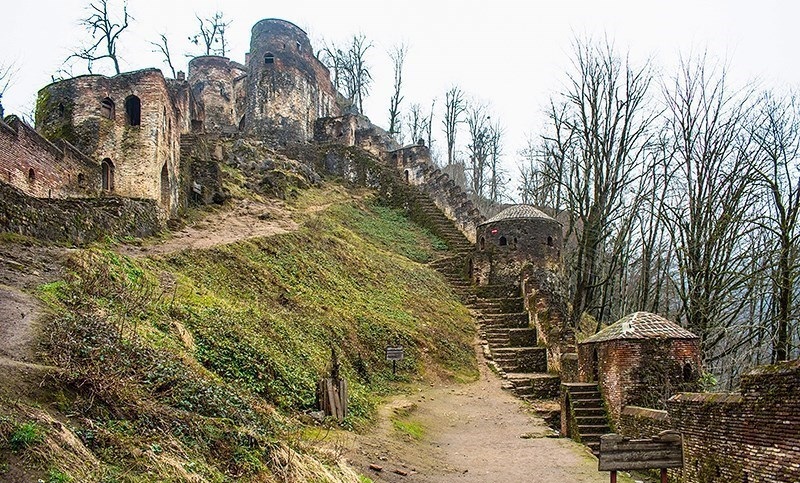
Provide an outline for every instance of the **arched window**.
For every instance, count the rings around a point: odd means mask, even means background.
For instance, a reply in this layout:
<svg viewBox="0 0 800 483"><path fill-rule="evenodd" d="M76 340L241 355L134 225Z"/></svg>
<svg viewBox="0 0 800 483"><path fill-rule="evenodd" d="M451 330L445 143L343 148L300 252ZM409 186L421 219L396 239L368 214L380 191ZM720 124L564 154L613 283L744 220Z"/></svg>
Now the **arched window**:
<svg viewBox="0 0 800 483"><path fill-rule="evenodd" d="M79 173L77 177L77 182L79 187L84 187L85 179L85 177L83 173Z"/></svg>
<svg viewBox="0 0 800 483"><path fill-rule="evenodd" d="M409 170L405 170L404 172L405 180L406 183L409 183Z"/></svg>
<svg viewBox="0 0 800 483"><path fill-rule="evenodd" d="M108 158L104 158L101 164L102 178L102 190L110 192L114 190L114 163Z"/></svg>
<svg viewBox="0 0 800 483"><path fill-rule="evenodd" d="M136 95L132 95L125 99L126 120L129 126L139 126L141 123L141 101Z"/></svg>
<svg viewBox="0 0 800 483"><path fill-rule="evenodd" d="M265 59L264 57L265 64L274 64L274 60L275 60L274 54L273 54L269 52L265 54Z"/></svg>
<svg viewBox="0 0 800 483"><path fill-rule="evenodd" d="M115 105L112 99L105 97L101 102L100 111L102 117L113 120L115 116Z"/></svg>
<svg viewBox="0 0 800 483"><path fill-rule="evenodd" d="M505 236L501 236L499 240L499 245L502 246L507 246L508 244L507 238Z"/></svg>
<svg viewBox="0 0 800 483"><path fill-rule="evenodd" d="M548 236L547 239L547 245L551 247L553 246L553 240L552 236Z"/></svg>
<svg viewBox="0 0 800 483"><path fill-rule="evenodd" d="M168 170L167 163L165 163L162 168L160 176L161 186L161 201L162 205L167 206L169 205L170 197L170 191L169 174Z"/></svg>
<svg viewBox="0 0 800 483"><path fill-rule="evenodd" d="M36 176L35 177L35 172L33 168L30 168L28 172L28 182L32 183L35 182Z"/></svg>
<svg viewBox="0 0 800 483"><path fill-rule="evenodd" d="M479 241L479 247L482 252L485 248L485 238L483 237L481 237Z"/></svg>

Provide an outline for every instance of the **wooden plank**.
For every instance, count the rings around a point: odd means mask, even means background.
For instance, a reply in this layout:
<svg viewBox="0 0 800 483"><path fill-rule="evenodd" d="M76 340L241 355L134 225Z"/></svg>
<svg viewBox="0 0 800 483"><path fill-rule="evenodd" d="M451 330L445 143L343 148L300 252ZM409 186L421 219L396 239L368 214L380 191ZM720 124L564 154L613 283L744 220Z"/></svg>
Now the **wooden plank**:
<svg viewBox="0 0 800 483"><path fill-rule="evenodd" d="M625 438L615 434L604 435L601 437L598 467L600 471L676 468L681 468L683 464L682 439L679 433L671 431L661 433L654 438L644 439L633 439Z"/></svg>

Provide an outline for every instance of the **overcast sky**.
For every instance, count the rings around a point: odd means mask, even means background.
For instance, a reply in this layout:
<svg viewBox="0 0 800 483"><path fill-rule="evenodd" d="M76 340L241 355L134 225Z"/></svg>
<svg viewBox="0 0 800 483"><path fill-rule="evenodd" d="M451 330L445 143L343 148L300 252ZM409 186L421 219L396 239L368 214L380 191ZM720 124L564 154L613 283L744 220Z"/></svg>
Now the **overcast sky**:
<svg viewBox="0 0 800 483"><path fill-rule="evenodd" d="M318 1L292 0L285 1L129 0L128 8L135 21L122 37L120 50L123 71L163 65L148 43L165 32L181 70L186 70L187 58L182 54L199 53L186 39L198 30L195 15L209 16L218 10L233 22L229 28L230 58L243 63L252 25L262 18L282 18L294 22L307 31L316 50L323 39L341 43L357 31L363 33L375 44L368 54L375 83L364 109L373 122L386 128L393 71L386 51L404 41L409 47L404 75L404 109L413 101L428 106L434 97L441 109L445 90L457 83L468 95L491 105L493 119L499 119L506 129L505 161L510 175L516 178L516 154L529 133L541 133L543 106L562 84L569 63L570 41L577 35L609 36L621 52L629 51L634 62L651 57L661 73L672 72L679 56L705 51L726 64L737 83L757 78L764 86L783 88L800 85L800 66L795 49L800 45L800 3L793 0L632 0L514 0L470 1L412 0L385 2L376 0ZM78 24L89 0L0 1L0 62L14 62L19 69L3 100L6 114L31 112L37 90L47 84L72 50L88 37ZM111 64L98 64L96 71L110 74ZM440 111L434 129L441 138ZM82 64L71 71L76 75L86 72Z"/></svg>

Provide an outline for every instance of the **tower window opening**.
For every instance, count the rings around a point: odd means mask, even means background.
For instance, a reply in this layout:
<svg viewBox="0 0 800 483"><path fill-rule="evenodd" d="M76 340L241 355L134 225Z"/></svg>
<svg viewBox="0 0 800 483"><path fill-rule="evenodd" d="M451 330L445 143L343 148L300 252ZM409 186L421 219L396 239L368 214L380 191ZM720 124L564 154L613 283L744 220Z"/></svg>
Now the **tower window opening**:
<svg viewBox="0 0 800 483"><path fill-rule="evenodd" d="M126 118L128 125L133 126L137 126L141 125L141 101L136 95L130 95L125 101Z"/></svg>
<svg viewBox="0 0 800 483"><path fill-rule="evenodd" d="M36 177L35 172L33 168L30 168L28 172L28 181L32 183L35 182Z"/></svg>
<svg viewBox="0 0 800 483"><path fill-rule="evenodd" d="M553 246L553 240L552 236L548 236L547 239L547 245L551 247Z"/></svg>
<svg viewBox="0 0 800 483"><path fill-rule="evenodd" d="M264 58L265 64L274 64L275 59L274 54L270 53L266 53Z"/></svg>
<svg viewBox="0 0 800 483"><path fill-rule="evenodd" d="M298 51L300 51L302 46L300 45L302 44L298 41L296 41L296 46Z"/></svg>
<svg viewBox="0 0 800 483"><path fill-rule="evenodd" d="M113 191L114 187L114 165L110 158L104 158L101 164L102 178L102 189L109 192Z"/></svg>
<svg viewBox="0 0 800 483"><path fill-rule="evenodd" d="M482 252L485 248L485 238L483 237L481 237L479 241L479 247Z"/></svg>
<svg viewBox="0 0 800 483"><path fill-rule="evenodd" d="M113 120L115 116L115 105L112 99L105 97L101 102L100 111L102 117Z"/></svg>
<svg viewBox="0 0 800 483"><path fill-rule="evenodd" d="M687 362L686 362L683 367L683 378L684 382L688 382L687 383L692 381L693 369L691 363Z"/></svg>
<svg viewBox="0 0 800 483"><path fill-rule="evenodd" d="M499 240L499 245L502 246L507 246L508 244L507 238L505 236L501 236Z"/></svg>

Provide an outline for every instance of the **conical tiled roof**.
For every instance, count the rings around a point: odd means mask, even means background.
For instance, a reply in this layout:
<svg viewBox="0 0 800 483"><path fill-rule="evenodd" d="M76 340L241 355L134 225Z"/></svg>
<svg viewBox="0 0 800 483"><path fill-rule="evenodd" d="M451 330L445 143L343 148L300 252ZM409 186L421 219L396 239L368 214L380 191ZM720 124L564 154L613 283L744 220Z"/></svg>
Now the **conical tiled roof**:
<svg viewBox="0 0 800 483"><path fill-rule="evenodd" d="M696 335L674 323L658 315L647 312L636 312L626 316L580 343L590 343L626 339L698 339Z"/></svg>
<svg viewBox="0 0 800 483"><path fill-rule="evenodd" d="M504 220L517 219L542 219L553 220L553 218L531 205L520 204L518 205L514 205L501 211L501 212L482 223L480 225Z"/></svg>

